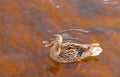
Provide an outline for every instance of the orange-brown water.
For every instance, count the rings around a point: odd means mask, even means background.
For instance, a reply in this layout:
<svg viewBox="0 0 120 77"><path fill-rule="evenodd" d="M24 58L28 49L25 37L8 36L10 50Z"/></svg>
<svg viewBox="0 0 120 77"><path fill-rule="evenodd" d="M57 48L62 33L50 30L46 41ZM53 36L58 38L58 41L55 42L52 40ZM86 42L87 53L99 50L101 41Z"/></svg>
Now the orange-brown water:
<svg viewBox="0 0 120 77"><path fill-rule="evenodd" d="M0 0L0 77L120 77L120 22L120 1L118 0L111 0L107 1L99 0ZM79 29L78 28L89 30L90 32L86 34L72 31L73 32L67 32L70 36L78 38L77 42L82 43L91 43L96 42L100 43L104 51L103 52L99 57L95 57L86 59L82 64L78 72L75 71L78 63L68 64L60 64L53 61L49 58L49 48L44 48L44 46L42 43L43 40L49 39L50 36L60 31L65 30L73 28Z"/></svg>

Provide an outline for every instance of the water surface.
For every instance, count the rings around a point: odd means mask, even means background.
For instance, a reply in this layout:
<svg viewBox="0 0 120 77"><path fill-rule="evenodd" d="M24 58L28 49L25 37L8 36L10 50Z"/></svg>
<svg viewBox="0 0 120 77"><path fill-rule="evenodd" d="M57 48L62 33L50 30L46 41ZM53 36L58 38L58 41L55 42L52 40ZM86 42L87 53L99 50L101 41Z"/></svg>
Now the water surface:
<svg viewBox="0 0 120 77"><path fill-rule="evenodd" d="M28 0L30 1L24 0L16 0L12 1L6 0L1 0L0 3L0 77L120 77L119 68L120 70L120 38L120 4L119 6L120 2L119 0ZM57 33L60 31L67 30L69 29L83 29L91 31L88 33L83 33L74 31L62 33L63 35L67 34L71 37L78 38L78 40L74 40L75 42L84 43L92 43L96 42L100 43L104 51L103 52L100 56L96 57L92 57L85 60L84 61L81 66L78 72L75 71L78 63L68 64L63 64L57 63L51 60L49 56L49 48L45 48L41 41L49 39L52 35Z"/></svg>

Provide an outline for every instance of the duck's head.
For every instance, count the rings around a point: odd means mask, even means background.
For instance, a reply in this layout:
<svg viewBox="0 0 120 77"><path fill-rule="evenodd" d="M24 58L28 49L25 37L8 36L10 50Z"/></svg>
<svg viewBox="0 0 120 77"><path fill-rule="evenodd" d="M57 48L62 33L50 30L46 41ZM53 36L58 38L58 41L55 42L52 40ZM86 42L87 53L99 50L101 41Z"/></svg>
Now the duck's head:
<svg viewBox="0 0 120 77"><path fill-rule="evenodd" d="M45 47L53 46L54 45L61 44L63 40L62 36L59 34L55 34L57 35L53 35L51 39L47 41L43 41L43 44L45 44Z"/></svg>

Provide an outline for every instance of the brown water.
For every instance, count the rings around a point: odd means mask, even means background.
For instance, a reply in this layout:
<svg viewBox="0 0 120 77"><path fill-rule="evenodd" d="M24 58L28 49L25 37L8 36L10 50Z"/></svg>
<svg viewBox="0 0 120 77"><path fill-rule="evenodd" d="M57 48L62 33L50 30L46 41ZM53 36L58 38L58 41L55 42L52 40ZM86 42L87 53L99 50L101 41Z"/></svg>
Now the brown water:
<svg viewBox="0 0 120 77"><path fill-rule="evenodd" d="M0 77L120 77L120 1L118 0L111 0L107 1L99 0L0 0ZM72 29L70 28L75 29L83 29L91 31L89 33L85 33L75 32L74 31L70 32L63 33L63 34L67 34L72 37L78 38L80 39L75 41L82 43L90 43L97 42L101 44L101 46L104 50L102 54L100 56L96 57L92 57L85 60L84 61L81 66L78 72L75 71L78 63L68 64L60 64L53 61L49 58L49 48L44 48L44 46L42 43L43 40L49 39L50 36L63 30Z"/></svg>

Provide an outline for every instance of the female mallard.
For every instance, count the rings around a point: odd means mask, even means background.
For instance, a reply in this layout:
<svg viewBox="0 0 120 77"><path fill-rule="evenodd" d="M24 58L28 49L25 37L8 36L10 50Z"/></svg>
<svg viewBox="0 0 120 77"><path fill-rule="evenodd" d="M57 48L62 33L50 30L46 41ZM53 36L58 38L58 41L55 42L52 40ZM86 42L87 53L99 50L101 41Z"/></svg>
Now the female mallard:
<svg viewBox="0 0 120 77"><path fill-rule="evenodd" d="M80 60L85 58L89 56L98 56L102 51L103 49L99 46L101 45L97 43L89 44L80 44L68 42L62 43L63 39L61 35L59 34L57 34L53 36L52 39L51 39L47 42L48 41L43 41L43 43L49 43L44 46L47 47L52 46L50 49L50 56L54 61L62 63L68 63L80 61Z"/></svg>

